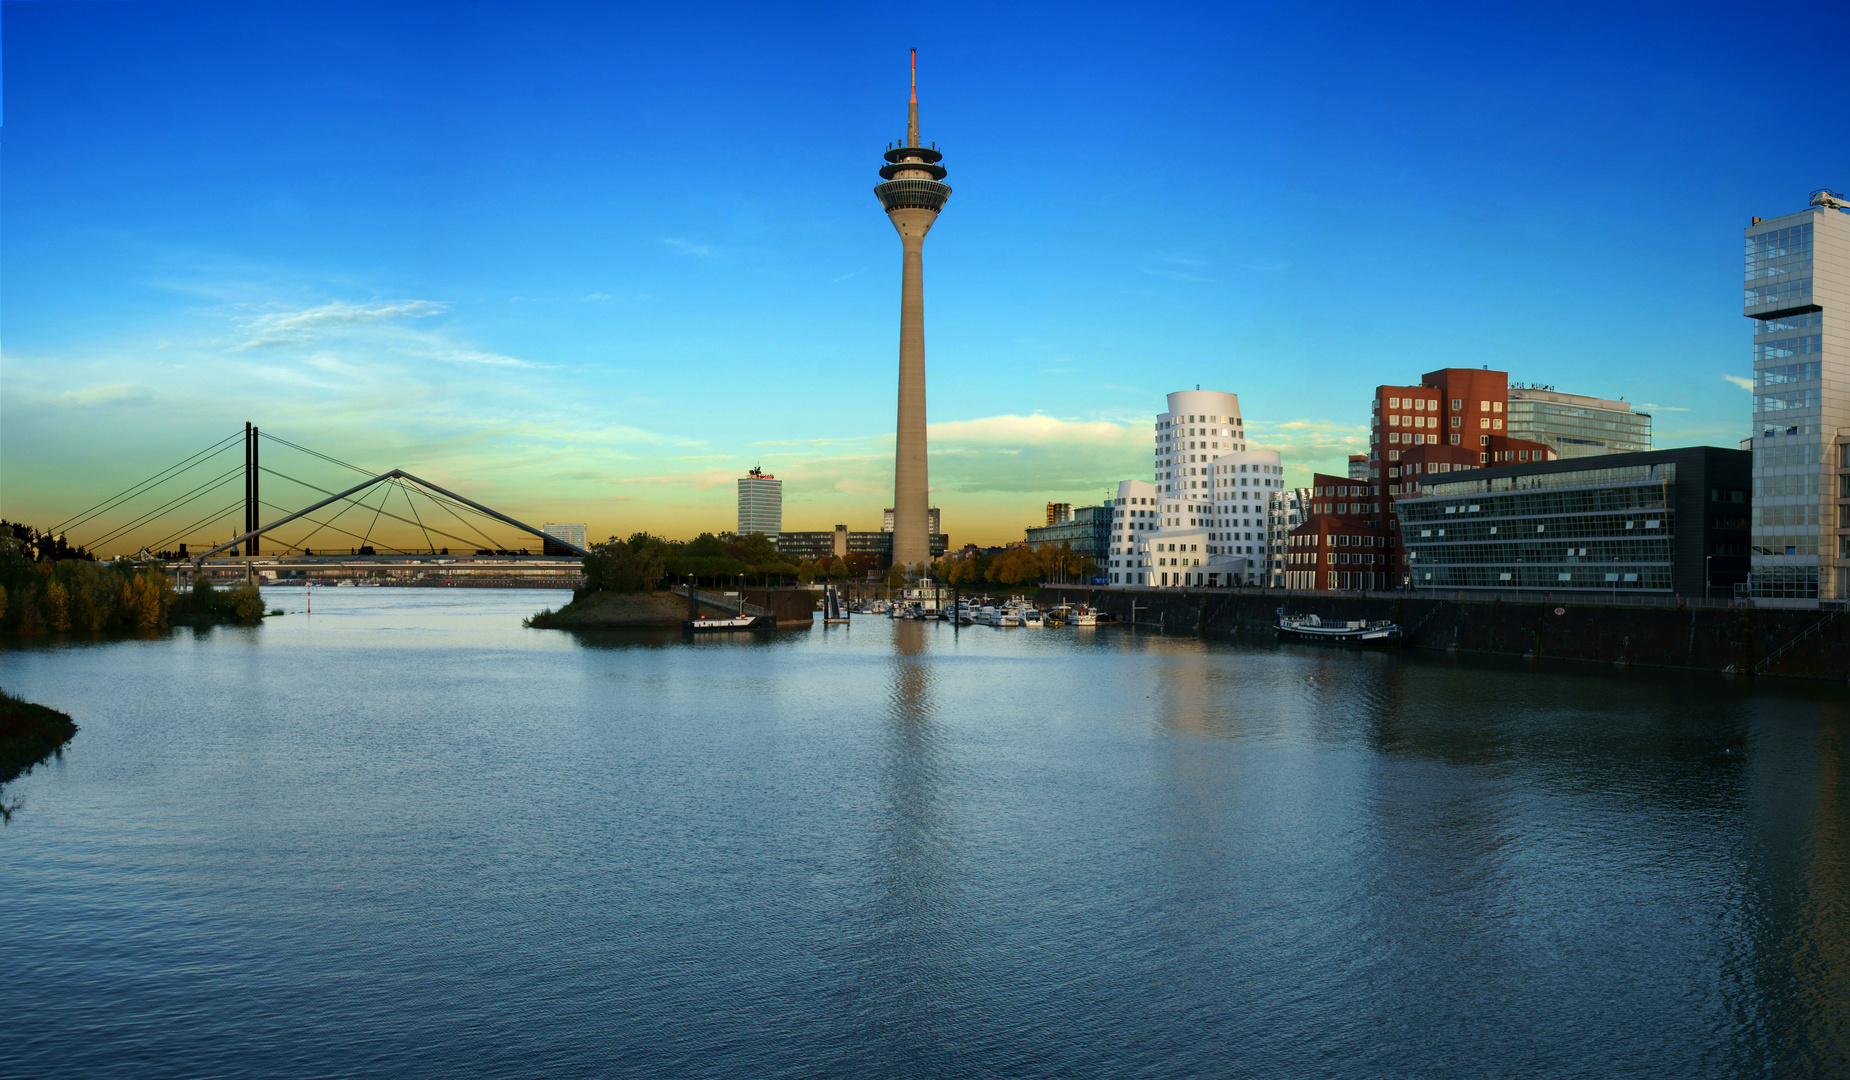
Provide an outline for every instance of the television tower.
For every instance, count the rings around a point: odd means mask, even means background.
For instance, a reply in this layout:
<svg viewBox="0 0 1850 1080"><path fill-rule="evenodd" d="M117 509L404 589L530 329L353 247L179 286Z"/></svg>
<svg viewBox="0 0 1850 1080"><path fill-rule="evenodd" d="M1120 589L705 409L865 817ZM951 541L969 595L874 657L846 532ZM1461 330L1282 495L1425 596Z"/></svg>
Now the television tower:
<svg viewBox="0 0 1850 1080"><path fill-rule="evenodd" d="M916 83L916 49L912 49L912 88L906 143L888 148L875 192L902 241L903 261L892 559L896 567L928 566L931 560L928 515L929 494L926 435L926 408L923 316L922 245L952 189L942 182L947 170L938 164L942 156L935 148L920 145Z"/></svg>

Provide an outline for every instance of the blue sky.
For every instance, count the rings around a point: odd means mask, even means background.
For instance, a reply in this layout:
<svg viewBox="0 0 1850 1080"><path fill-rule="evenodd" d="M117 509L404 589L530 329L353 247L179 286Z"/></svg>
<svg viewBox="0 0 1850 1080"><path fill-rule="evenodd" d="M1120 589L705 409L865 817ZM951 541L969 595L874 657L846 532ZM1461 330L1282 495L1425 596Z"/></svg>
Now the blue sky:
<svg viewBox="0 0 1850 1080"><path fill-rule="evenodd" d="M1201 386L1237 392L1256 442L1283 450L1294 482L1364 447L1369 390L1443 366L1500 366L1515 378L1649 405L1660 445L1735 444L1748 425L1748 324L1739 314L1741 230L1750 217L1792 213L1816 187L1850 188L1850 115L1842 111L1850 15L1825 5L1776 26L1763 8L1286 5L932 7L862 5L681 7L604 4L26 2L0 3L5 98L0 147L0 514L48 524L251 421L370 467L404 466L530 520L588 520L594 535L730 528L736 475L757 462L786 480L786 528L875 527L890 495L900 247L871 193L883 148L904 133L907 47L919 47L923 135L943 148L954 194L925 249L933 494L955 542L1015 539L1048 500L1097 501L1117 479L1149 475L1149 420L1166 391Z"/></svg>

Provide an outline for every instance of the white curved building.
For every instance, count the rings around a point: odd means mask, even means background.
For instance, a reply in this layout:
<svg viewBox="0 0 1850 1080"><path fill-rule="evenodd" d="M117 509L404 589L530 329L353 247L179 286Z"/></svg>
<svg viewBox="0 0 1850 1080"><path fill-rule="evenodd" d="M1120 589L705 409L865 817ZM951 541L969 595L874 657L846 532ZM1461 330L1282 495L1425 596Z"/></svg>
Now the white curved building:
<svg viewBox="0 0 1850 1080"><path fill-rule="evenodd" d="M1270 494L1283 488L1283 466L1277 451L1249 449L1235 394L1195 390L1167 394L1167 411L1155 418L1153 481L1124 481L1118 487L1107 576L1111 584L1163 587L1265 583L1268 559L1267 512Z"/></svg>

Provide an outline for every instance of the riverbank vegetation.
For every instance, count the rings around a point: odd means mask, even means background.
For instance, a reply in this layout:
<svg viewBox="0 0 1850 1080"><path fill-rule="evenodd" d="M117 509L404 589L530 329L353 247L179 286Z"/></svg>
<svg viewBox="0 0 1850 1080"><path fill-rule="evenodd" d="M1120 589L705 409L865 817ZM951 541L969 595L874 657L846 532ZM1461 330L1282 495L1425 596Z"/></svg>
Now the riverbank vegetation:
<svg viewBox="0 0 1850 1080"><path fill-rule="evenodd" d="M994 554L948 555L938 561L937 579L948 584L981 584L1022 585L1087 581L1099 572L1098 565L1090 557L1073 552L1069 543L1046 543L1036 547L1024 545L1009 548Z"/></svg>
<svg viewBox="0 0 1850 1080"><path fill-rule="evenodd" d="M79 730L70 716L45 706L25 701L0 688L0 790L7 783L28 772L38 764L55 754L61 754L63 748ZM17 806L8 803L0 794L0 819L9 819Z"/></svg>
<svg viewBox="0 0 1850 1080"><path fill-rule="evenodd" d="M162 566L125 559L102 563L84 554L61 559L33 557L42 547L28 548L13 531L0 531L0 632L21 635L122 632L150 634L178 621L199 624L226 622L256 623L264 611L258 588L247 582L222 591L204 581L187 591L177 591Z"/></svg>

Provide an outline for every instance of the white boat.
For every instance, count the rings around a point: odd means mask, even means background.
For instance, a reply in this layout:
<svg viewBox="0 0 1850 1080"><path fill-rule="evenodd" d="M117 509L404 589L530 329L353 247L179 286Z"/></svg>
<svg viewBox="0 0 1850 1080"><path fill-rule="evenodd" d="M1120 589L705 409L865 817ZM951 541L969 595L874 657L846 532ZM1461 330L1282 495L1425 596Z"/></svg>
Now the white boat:
<svg viewBox="0 0 1850 1080"><path fill-rule="evenodd" d="M1066 620L1070 624L1076 626L1096 626L1099 621L1099 614L1084 604L1071 607Z"/></svg>
<svg viewBox="0 0 1850 1080"><path fill-rule="evenodd" d="M1324 622L1318 615L1287 616L1280 608L1277 629L1280 640L1301 641L1375 647L1398 648L1402 643L1402 629L1391 621L1343 620Z"/></svg>
<svg viewBox="0 0 1850 1080"><path fill-rule="evenodd" d="M1021 626L1038 628L1044 626L1044 620L1041 612L1036 608L1029 607L1021 613Z"/></svg>

